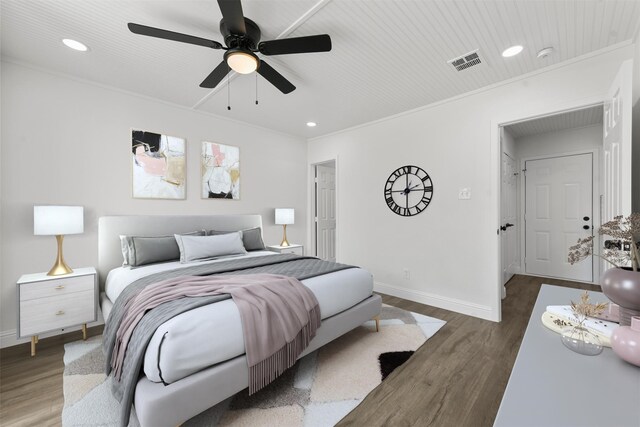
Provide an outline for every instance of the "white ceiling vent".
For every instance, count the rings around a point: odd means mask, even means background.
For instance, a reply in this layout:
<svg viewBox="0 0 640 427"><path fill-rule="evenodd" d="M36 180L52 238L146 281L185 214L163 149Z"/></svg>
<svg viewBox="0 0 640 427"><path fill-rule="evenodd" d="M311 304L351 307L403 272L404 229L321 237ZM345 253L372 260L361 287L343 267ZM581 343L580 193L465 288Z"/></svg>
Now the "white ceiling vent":
<svg viewBox="0 0 640 427"><path fill-rule="evenodd" d="M458 71L462 71L471 67L478 65L482 63L482 61L479 55L478 49L462 55L446 62L450 64Z"/></svg>

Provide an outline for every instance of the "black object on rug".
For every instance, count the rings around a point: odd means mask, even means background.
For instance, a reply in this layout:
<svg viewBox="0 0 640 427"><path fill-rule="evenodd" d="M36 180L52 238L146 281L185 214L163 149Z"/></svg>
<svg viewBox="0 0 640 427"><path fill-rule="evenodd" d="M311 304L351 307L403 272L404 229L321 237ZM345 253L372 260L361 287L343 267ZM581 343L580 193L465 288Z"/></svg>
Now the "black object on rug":
<svg viewBox="0 0 640 427"><path fill-rule="evenodd" d="M397 352L388 352L380 354L378 358L382 380L385 380L387 376L391 374L395 369L405 363L414 353L414 351L401 351Z"/></svg>

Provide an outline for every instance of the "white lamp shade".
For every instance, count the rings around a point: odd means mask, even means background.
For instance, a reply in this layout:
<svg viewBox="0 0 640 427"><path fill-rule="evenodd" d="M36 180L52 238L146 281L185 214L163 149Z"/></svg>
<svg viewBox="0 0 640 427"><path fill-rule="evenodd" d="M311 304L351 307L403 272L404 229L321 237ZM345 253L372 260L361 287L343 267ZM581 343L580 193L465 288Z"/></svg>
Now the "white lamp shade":
<svg viewBox="0 0 640 427"><path fill-rule="evenodd" d="M60 235L79 234L84 232L83 210L83 206L34 206L34 235Z"/></svg>
<svg viewBox="0 0 640 427"><path fill-rule="evenodd" d="M289 225L294 224L295 215L293 208L275 208L275 224L280 225Z"/></svg>

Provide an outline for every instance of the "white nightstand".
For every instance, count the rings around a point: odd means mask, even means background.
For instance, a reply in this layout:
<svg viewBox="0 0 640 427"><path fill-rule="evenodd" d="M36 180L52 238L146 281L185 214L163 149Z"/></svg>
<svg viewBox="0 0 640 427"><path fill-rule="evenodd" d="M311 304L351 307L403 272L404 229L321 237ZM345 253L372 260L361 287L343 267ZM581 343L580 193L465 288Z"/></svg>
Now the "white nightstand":
<svg viewBox="0 0 640 427"><path fill-rule="evenodd" d="M48 276L44 273L30 274L24 275L17 281L18 320L17 337L21 338L31 336L31 355L35 356L38 334L50 331L82 324L83 339L86 339L86 324L97 320L98 283L96 269L91 268L78 268L69 274L57 276Z"/></svg>
<svg viewBox="0 0 640 427"><path fill-rule="evenodd" d="M289 246L285 246L275 245L267 246L267 250L280 253L282 254L291 253L299 255L304 255L304 249L303 245L297 244L290 244Z"/></svg>

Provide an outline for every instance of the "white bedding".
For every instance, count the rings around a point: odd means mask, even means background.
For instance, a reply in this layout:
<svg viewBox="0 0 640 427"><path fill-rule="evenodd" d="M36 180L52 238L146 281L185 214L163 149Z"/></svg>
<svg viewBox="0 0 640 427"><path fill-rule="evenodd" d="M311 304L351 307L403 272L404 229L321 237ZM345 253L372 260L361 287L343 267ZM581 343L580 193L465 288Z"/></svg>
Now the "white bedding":
<svg viewBox="0 0 640 427"><path fill-rule="evenodd" d="M153 336L145 354L144 369L145 374L151 381L171 383L214 364L225 361L245 353L241 322L239 312L234 302L229 299L180 314L161 325ZM365 270L354 268L319 276L302 281L315 295L319 302L322 319L328 318L349 308L369 297L373 290L373 281L370 273ZM170 262L131 269L127 268L116 268L109 273L105 286L106 296L114 302L124 288L138 279L150 274L193 265ZM266 251L250 252L247 256L268 256L276 253ZM224 260L206 261L207 262L219 262ZM161 379L159 368L163 374Z"/></svg>

